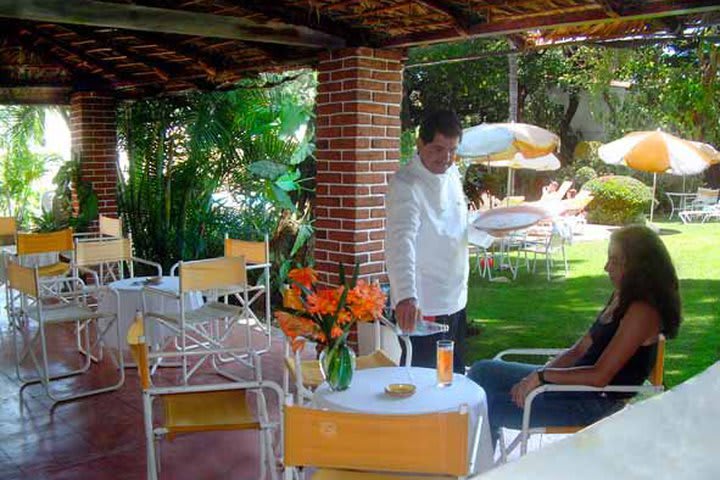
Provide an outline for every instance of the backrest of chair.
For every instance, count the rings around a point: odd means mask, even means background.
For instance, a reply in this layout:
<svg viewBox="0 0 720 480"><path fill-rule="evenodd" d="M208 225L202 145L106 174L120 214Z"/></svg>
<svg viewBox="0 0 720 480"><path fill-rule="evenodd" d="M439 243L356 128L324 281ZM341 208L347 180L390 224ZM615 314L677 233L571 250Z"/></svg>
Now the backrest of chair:
<svg viewBox="0 0 720 480"><path fill-rule="evenodd" d="M15 236L17 232L17 228L16 219L13 217L0 217L0 245L10 245L15 244Z"/></svg>
<svg viewBox="0 0 720 480"><path fill-rule="evenodd" d="M129 328L126 338L129 347L138 369L141 386L144 390L149 388L151 384L150 379L150 373L148 357L148 349L145 341L144 332L144 325L141 319L136 319Z"/></svg>
<svg viewBox="0 0 720 480"><path fill-rule="evenodd" d="M73 238L72 229L68 229L46 233L17 233L17 254L22 255L46 253L68 251L73 250Z"/></svg>
<svg viewBox="0 0 720 480"><path fill-rule="evenodd" d="M122 237L122 220L118 218L114 218L101 215L99 217L99 231L100 235L112 237Z"/></svg>
<svg viewBox="0 0 720 480"><path fill-rule="evenodd" d="M89 266L130 260L132 256L132 244L130 238L119 238L112 239L76 242L75 259L76 264L80 266Z"/></svg>
<svg viewBox="0 0 720 480"><path fill-rule="evenodd" d="M224 255L227 257L233 257L244 256L247 263L252 264L264 264L269 262L269 254L266 242L255 242L226 238L224 245Z"/></svg>
<svg viewBox="0 0 720 480"><path fill-rule="evenodd" d="M649 379L652 385L657 386L663 386L664 372L664 360L666 339L661 333L658 338L656 354L656 360L652 370L649 376Z"/></svg>
<svg viewBox="0 0 720 480"><path fill-rule="evenodd" d="M210 290L241 286L246 284L247 280L245 258L241 256L237 257L223 257L211 259L188 262L180 262L179 273L180 291L182 292Z"/></svg>
<svg viewBox="0 0 720 480"><path fill-rule="evenodd" d="M711 189L700 187L699 186L695 200L698 204L699 203L706 205L713 205L718 202L718 197L720 193L720 189Z"/></svg>
<svg viewBox="0 0 720 480"><path fill-rule="evenodd" d="M24 267L13 261L8 261L7 270L7 278L10 289L16 290L32 297L38 298L38 285L36 271L34 268Z"/></svg>
<svg viewBox="0 0 720 480"><path fill-rule="evenodd" d="M288 405L285 411L285 461L287 465L395 472L406 472L462 476L468 474L468 411L412 415L382 415L328 411Z"/></svg>

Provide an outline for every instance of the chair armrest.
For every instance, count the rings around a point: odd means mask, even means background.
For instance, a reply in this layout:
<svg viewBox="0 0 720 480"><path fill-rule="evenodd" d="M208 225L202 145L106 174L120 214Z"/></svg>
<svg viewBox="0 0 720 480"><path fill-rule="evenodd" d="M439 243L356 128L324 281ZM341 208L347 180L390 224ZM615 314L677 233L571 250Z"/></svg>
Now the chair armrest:
<svg viewBox="0 0 720 480"><path fill-rule="evenodd" d="M539 356L543 356L558 355L566 351L568 349L558 349L529 348L525 349L508 349L500 352L493 357L494 360L502 360L503 357L509 355Z"/></svg>
<svg viewBox="0 0 720 480"><path fill-rule="evenodd" d="M169 273L170 276L177 276L177 270L179 267L179 263L181 262L177 262L171 266Z"/></svg>
<svg viewBox="0 0 720 480"><path fill-rule="evenodd" d="M151 266L157 269L158 276L162 277L163 276L162 267L159 263L147 260L137 257L132 256L131 259L132 261L150 266Z"/></svg>
<svg viewBox="0 0 720 480"><path fill-rule="evenodd" d="M277 383L266 380L260 381L250 381L215 384L178 386L164 387L152 387L145 391L151 395L163 395L222 391L235 390L260 389L266 388L272 390L278 395L278 399L281 403L284 396L282 389Z"/></svg>

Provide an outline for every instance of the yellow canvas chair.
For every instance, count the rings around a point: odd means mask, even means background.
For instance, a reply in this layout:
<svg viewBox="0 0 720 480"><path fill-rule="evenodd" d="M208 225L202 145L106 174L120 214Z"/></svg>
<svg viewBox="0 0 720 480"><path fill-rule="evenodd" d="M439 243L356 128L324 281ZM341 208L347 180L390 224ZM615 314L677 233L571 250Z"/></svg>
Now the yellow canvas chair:
<svg viewBox="0 0 720 480"><path fill-rule="evenodd" d="M103 285L107 280L114 281L125 278L125 265L130 278L135 276L135 263L142 264L150 267L155 275L159 277L163 275L162 266L158 263L133 256L133 246L131 238L110 238L106 239L85 240L81 241L75 240L75 247L72 264L74 268L92 274L98 284Z"/></svg>
<svg viewBox="0 0 720 480"><path fill-rule="evenodd" d="M467 406L463 405L457 412L436 413L419 415L396 415L352 413L313 409L299 406L286 406L284 420L284 447L285 480L293 480L301 467L317 467L312 480L423 480L464 478L475 468L468 459L475 459L479 435L473 434L473 446L469 450L469 416Z"/></svg>
<svg viewBox="0 0 720 480"><path fill-rule="evenodd" d="M107 238L123 238L122 220L118 218L109 217L101 214L98 219L98 231L74 233L74 239L78 241L95 240Z"/></svg>
<svg viewBox="0 0 720 480"><path fill-rule="evenodd" d="M65 252L72 252L74 246L72 229L68 229L47 233L17 233L17 256L21 265L26 265L28 255L34 255L52 253L58 254ZM63 276L69 273L70 269L69 263L58 260L57 262L51 264L38 267L38 272L40 276L46 278Z"/></svg>
<svg viewBox="0 0 720 480"><path fill-rule="evenodd" d="M15 237L17 233L17 228L16 219L13 217L0 217L0 246L10 245L14 245L16 242Z"/></svg>
<svg viewBox="0 0 720 480"><path fill-rule="evenodd" d="M278 405L282 405L282 392L278 384L266 381L259 381L191 386L160 387L152 385L149 367L149 354L144 335L144 325L142 319L137 317L127 332L127 342L138 368L143 399L143 413L146 438L147 466L147 479L156 480L161 466L159 440L166 435L170 441L177 435L199 432L235 430L257 430L261 456L260 461L260 478L277 478L276 464L273 443L273 430L279 426L269 420L267 405L263 390L270 390L277 395ZM255 394L257 402L257 415L248 407L248 393ZM158 399L162 407L163 415L156 419L153 414L153 403ZM160 424L154 425L155 420L159 420Z"/></svg>
<svg viewBox="0 0 720 480"><path fill-rule="evenodd" d="M260 364L251 346L233 344L232 331L223 326L237 324L240 319L247 318L248 292L244 257L222 257L218 258L179 263L179 292L171 292L150 286L143 288L143 309L147 321L153 321L173 332L177 339L173 349L155 352L150 357L161 363L164 359L179 358L183 381L186 385L191 377L209 358L214 369L220 374L234 380L239 380L237 376L220 368L220 356L224 359L230 358L241 364L252 368L257 379L261 379ZM161 295L169 298L178 303L180 309L177 313L165 311L148 311L147 295ZM236 287L241 289L244 302L242 306L233 305L216 300ZM185 301L189 294L201 293L207 300L200 308L188 309ZM190 366L189 359L197 360Z"/></svg>
<svg viewBox="0 0 720 480"><path fill-rule="evenodd" d="M125 277L126 267L130 277L135 277L135 263L147 265L152 268L156 276L162 277L162 268L160 264L132 256L133 248L131 239L118 237L102 239L88 239L80 241L76 236L75 240L75 247L71 264L74 276L79 276L80 273L91 275L95 282L94 289ZM78 349L82 354L86 353L81 344L82 329L78 329L77 334ZM97 352L93 352L93 360L102 360L102 348ZM94 300L96 305L100 300L96 293ZM101 216L101 226L103 225L102 220L109 218ZM119 222L119 220L109 219L109 221ZM122 314L118 311L119 316L123 318Z"/></svg>
<svg viewBox="0 0 720 480"><path fill-rule="evenodd" d="M661 333L658 338L655 364L645 385L610 385L603 387L594 387L582 385L564 385L546 384L538 387L529 393L525 400L523 415L522 430L510 444L506 446L501 428L499 441L501 453L500 461L504 463L507 459L507 455L519 445L521 446L521 455L525 455L527 451L527 445L530 435L537 434L565 434L576 433L589 425L557 427L537 427L529 428L532 411L532 401L539 395L546 392L593 392L651 394L661 393L664 389L663 379L664 371L665 338ZM508 349L497 354L493 359L500 360L509 355L544 356L555 356L562 353L564 349Z"/></svg>
<svg viewBox="0 0 720 480"><path fill-rule="evenodd" d="M74 393L59 393L59 389L54 388L57 380L87 372L91 365L90 356L85 356L85 360L81 368L57 374L51 374L50 365L54 363L49 360L48 336L54 332L58 332L58 325L71 324L77 328L102 319L104 324L98 326L97 336L91 344L89 330L85 326L85 351L92 351L103 339L105 335L111 328L115 328L116 338L120 338L120 329L116 314L96 311L88 307L86 301L86 293L82 279L75 277L64 277L58 281L61 285L64 301L47 305L43 303L40 293L39 268L24 267L12 261L8 265L8 288L20 294L11 296L11 302L17 303L10 308L23 317L23 322L13 322L13 342L16 354L16 373L23 386L36 383L41 383L49 397L55 402L67 401L118 389L124 382L124 366L120 346L117 346L115 362L118 367L118 381L108 386ZM26 378L21 373L21 365L27 358L31 358L32 364L37 372L37 376ZM22 354L17 347L17 334L21 336L23 345ZM111 291L114 296L119 307L119 298L116 293ZM37 329L30 326L33 322L37 323ZM40 359L36 354L39 345Z"/></svg>

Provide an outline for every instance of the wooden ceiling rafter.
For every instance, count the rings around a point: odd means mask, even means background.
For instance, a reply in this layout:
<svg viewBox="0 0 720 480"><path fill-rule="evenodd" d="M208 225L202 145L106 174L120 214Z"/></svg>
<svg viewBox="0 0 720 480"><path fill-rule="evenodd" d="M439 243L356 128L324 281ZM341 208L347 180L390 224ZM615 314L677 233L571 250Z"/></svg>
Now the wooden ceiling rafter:
<svg viewBox="0 0 720 480"><path fill-rule="evenodd" d="M449 2L445 2L436 0L417 0L417 2L426 7L442 14L449 18L455 30L463 37L468 35L468 30L470 26L455 10L455 9L449 6Z"/></svg>
<svg viewBox="0 0 720 480"><path fill-rule="evenodd" d="M43 22L76 24L90 26L152 31L188 35L197 35L266 43L276 43L300 47L319 48L337 48L345 45L344 39L302 25L281 24L277 22L257 23L242 17L207 14L168 8L159 8L133 4L103 2L95 0L25 0L20 4L15 0L0 0L0 16Z"/></svg>
<svg viewBox="0 0 720 480"><path fill-rule="evenodd" d="M609 17L599 6L593 11L582 10L571 13L558 13L546 16L535 16L527 19L494 21L489 23L472 26L469 30L469 36L475 38L495 36L561 27L578 26L617 21L658 18L662 17L714 11L720 10L720 6L717 1L710 0L658 1L640 8L625 9L622 17L617 18ZM416 34L394 39L385 44L386 47L407 47L441 42L460 39L455 33L449 30L434 32L423 35Z"/></svg>
<svg viewBox="0 0 720 480"><path fill-rule="evenodd" d="M104 44L120 55L128 60L148 69L154 73L163 83L176 81L185 82L196 88L203 90L212 90L215 86L206 79L201 78L196 74L194 79L186 70L181 67L173 65L167 62L159 61L151 58L147 55L140 54L131 50L138 46L128 45L119 39L108 35L112 30L99 30L97 29L92 32L88 31L87 27L71 27L67 25L62 25L63 29L79 37L91 38L100 45Z"/></svg>

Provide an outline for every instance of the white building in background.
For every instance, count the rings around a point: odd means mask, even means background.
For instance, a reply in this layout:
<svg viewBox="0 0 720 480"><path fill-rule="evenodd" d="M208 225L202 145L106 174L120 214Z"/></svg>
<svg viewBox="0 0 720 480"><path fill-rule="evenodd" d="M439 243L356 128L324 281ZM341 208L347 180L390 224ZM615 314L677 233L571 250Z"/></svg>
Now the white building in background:
<svg viewBox="0 0 720 480"><path fill-rule="evenodd" d="M589 93L585 92L581 92L579 96L579 102L577 110L570 124L571 128L580 135L580 140L585 141L608 141L606 133L600 121L600 116L609 114L609 110L605 101L593 99ZM611 95L615 95L622 101L631 85L631 82L611 81L610 86ZM569 102L569 94L558 89L552 89L549 93L549 98L557 104L562 105L566 110Z"/></svg>

